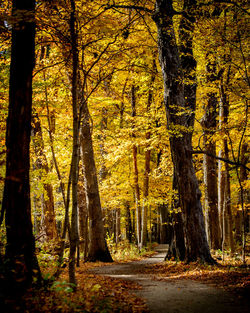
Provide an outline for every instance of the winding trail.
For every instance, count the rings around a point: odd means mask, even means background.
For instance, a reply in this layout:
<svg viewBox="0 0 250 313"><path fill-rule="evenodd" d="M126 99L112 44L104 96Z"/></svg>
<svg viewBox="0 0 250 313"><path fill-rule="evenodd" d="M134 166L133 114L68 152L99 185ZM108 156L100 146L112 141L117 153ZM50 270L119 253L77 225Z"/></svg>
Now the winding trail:
<svg viewBox="0 0 250 313"><path fill-rule="evenodd" d="M135 282L142 286L142 290L132 291L140 297L144 298L146 302L150 312L155 313L249 313L250 310L246 302L244 303L234 295L224 290L191 280L175 280L163 281L155 280L151 274L144 273L144 270L147 265L159 263L164 261L164 257L166 253L167 245L161 245L157 247L157 254L152 257L139 261L122 264L117 264L96 268L90 271L99 275L103 275L119 279L130 280Z"/></svg>

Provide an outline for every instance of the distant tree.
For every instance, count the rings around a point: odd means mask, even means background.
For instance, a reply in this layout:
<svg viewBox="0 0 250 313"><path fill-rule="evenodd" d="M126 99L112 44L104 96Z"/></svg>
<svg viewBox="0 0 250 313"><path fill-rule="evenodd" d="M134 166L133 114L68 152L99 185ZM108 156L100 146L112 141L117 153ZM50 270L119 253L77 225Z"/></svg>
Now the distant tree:
<svg viewBox="0 0 250 313"><path fill-rule="evenodd" d="M209 244L211 249L221 249L219 221L218 204L217 172L217 162L215 158L211 157L204 153L203 160L203 178L205 191L204 198L204 204L205 218L206 228L208 239ZM201 121L201 124L203 128L203 140L204 148L208 154L216 155L216 142L212 137L216 131L217 123L217 115L218 99L216 93L210 91L207 94L207 102L204 108L205 112ZM207 84L215 84L217 79L216 72L216 62L208 62L206 67L207 75Z"/></svg>
<svg viewBox="0 0 250 313"><path fill-rule="evenodd" d="M56 222L54 208L54 203L53 188L51 182L43 182L43 187L44 191L41 198L42 208L41 230L45 232L47 239L51 240L53 239L57 239L58 236L56 226ZM36 112L33 116L32 125L33 125L32 129L34 150L37 158L35 164L36 169L42 171L48 175L49 173L49 168L48 161L46 155L44 151L44 144L42 131L40 119Z"/></svg>

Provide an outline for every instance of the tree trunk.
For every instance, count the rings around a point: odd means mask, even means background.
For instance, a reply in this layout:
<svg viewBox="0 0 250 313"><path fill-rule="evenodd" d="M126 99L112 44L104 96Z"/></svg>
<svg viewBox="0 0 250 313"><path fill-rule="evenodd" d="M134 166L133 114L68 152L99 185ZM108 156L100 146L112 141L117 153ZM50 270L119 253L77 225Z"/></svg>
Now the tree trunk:
<svg viewBox="0 0 250 313"><path fill-rule="evenodd" d="M224 219L223 224L225 225L225 229L224 238L225 239L224 243L230 248L232 254L234 251L234 245L233 234L232 230L233 224L232 214L231 207L231 197L230 178L229 167L227 163L225 165L225 179L224 200L223 208L224 212ZM225 158L229 160L229 153L228 148L227 139L224 139L224 144Z"/></svg>
<svg viewBox="0 0 250 313"><path fill-rule="evenodd" d="M232 254L234 251L234 245L232 229L232 222L231 201L230 178L229 168L229 164L225 162L225 169L223 174L224 180L224 189L223 202L222 227L223 233L222 244L222 248L223 252L226 247L230 248ZM220 89L221 98L220 103L220 128L222 132L223 136L223 154L226 159L229 159L229 151L228 146L227 131L226 129L228 121L229 109L229 105L228 98L223 81L223 77L221 78ZM227 80L230 75L230 67L227 74Z"/></svg>
<svg viewBox="0 0 250 313"><path fill-rule="evenodd" d="M35 0L19 1L13 0L13 8L12 15L15 22L12 25L12 40L9 91L9 113L7 121L6 144L7 149L6 158L6 173L2 209L5 213L5 220L7 240L5 255L9 272L8 282L13 290L16 287L27 288L32 282L34 277L40 278L40 272L35 252L35 242L32 231L29 176L30 162L29 150L30 146L31 120L32 96L32 75L35 59L34 51L35 47L35 25L34 20Z"/></svg>
<svg viewBox="0 0 250 313"><path fill-rule="evenodd" d="M206 229L209 243L211 249L221 249L220 236L219 220L218 207L218 199L217 176L217 163L215 158L211 157L204 153L203 160L203 177L205 188L204 210L205 212ZM208 93L208 99L207 104L205 108L205 113L202 120L204 148L206 152L216 156L216 144L212 138L212 136L216 130L217 123L216 121L217 113L216 111L218 102L215 93ZM208 65L208 71L210 75L208 78L209 82L213 81L210 74L214 74L215 69L210 69Z"/></svg>
<svg viewBox="0 0 250 313"><path fill-rule="evenodd" d="M79 222L79 227L80 245L79 243L81 253L84 253L85 251L88 240L88 227L87 223L88 221L87 204L87 197L85 187L85 183L83 175L79 175L78 190L78 202Z"/></svg>
<svg viewBox="0 0 250 313"><path fill-rule="evenodd" d="M172 203L172 217L171 238L168 251L165 260L168 259L168 260L173 259L183 261L185 258L185 245L183 227L182 215L179 208L180 206L179 196L176 194L177 188L177 181L176 176L174 173L172 189L173 190Z"/></svg>
<svg viewBox="0 0 250 313"><path fill-rule="evenodd" d="M141 240L142 230L142 223L141 208L140 197L139 178L137 160L137 145L133 144L133 155L134 175L134 188L135 196L136 212L137 238L137 242L139 249L141 248L142 238ZM132 115L131 113L132 118L135 118L136 114L136 102L135 87L136 86L132 85L131 92L131 101ZM135 134L133 130L132 134L132 138L135 138ZM134 126L135 121L133 120L132 130Z"/></svg>
<svg viewBox="0 0 250 313"><path fill-rule="evenodd" d="M223 210L224 198L225 180L225 172L223 169L223 161L218 160L218 208L219 218L220 236L220 241L222 241L223 237ZM223 156L222 151L221 149L218 154L219 158Z"/></svg>
<svg viewBox="0 0 250 313"><path fill-rule="evenodd" d="M77 247L79 243L78 224L78 199L77 195L78 179L79 155L79 136L78 95L79 82L78 79L78 35L76 27L76 12L75 1L71 0L71 10L69 22L70 33L72 52L72 71L71 84L73 120L73 144L71 165L72 181L72 205L71 222L69 236L70 234L70 241L69 264L69 281L73 284L77 285L75 274L75 265L76 261L75 259Z"/></svg>
<svg viewBox="0 0 250 313"><path fill-rule="evenodd" d="M186 251L185 261L192 261L201 260L210 263L214 263L210 253L206 235L204 221L200 199L201 195L193 164L192 155L192 133L189 127L193 127L196 95L196 84L193 76L195 71L196 63L193 57L192 46L192 39L194 22L194 18L188 14L188 19L182 19L180 26L180 37L182 41L182 59L177 46L173 26L173 12L172 1L156 0L156 9L154 17L158 31L158 40L159 58L163 75L164 89L164 100L166 111L168 127L169 130L175 130L170 138L170 143L172 159L176 175L184 226L184 232ZM191 10L190 6L195 6L195 1L184 1L184 10ZM184 78L192 81L188 84L184 84ZM178 129L178 135L174 135Z"/></svg>
<svg viewBox="0 0 250 313"><path fill-rule="evenodd" d="M238 219L239 220L238 227L236 225L236 237L240 243L241 241L242 243L242 260L245 265L246 261L246 240L247 232L249 232L249 217L248 210L250 199L250 190L244 187L244 183L248 178L248 174L246 169L242 167L241 167L239 172L237 168L237 176L239 184L239 204L241 208L241 213L238 209L237 213ZM248 152L248 143L243 141L240 153L241 159L241 163L245 165L247 164L249 159Z"/></svg>
<svg viewBox="0 0 250 313"><path fill-rule="evenodd" d="M104 226L98 186L96 168L94 158L94 154L90 129L89 113L86 102L84 102L83 119L81 129L81 134L80 138L81 146L81 154L84 174L86 182L86 189L88 202L89 220L89 246L88 255L87 259L92 262L99 261L108 262L112 262L112 258L109 252L105 238Z"/></svg>
<svg viewBox="0 0 250 313"><path fill-rule="evenodd" d="M56 239L59 236L57 235L56 222L54 208L54 203L53 188L50 183L46 182L47 183L43 183L44 192L42 204L43 208L43 222L44 220L43 226L48 240ZM34 149L36 156L36 160L35 164L36 168L42 170L47 176L49 173L49 168L47 158L44 152L44 145L41 126L40 120L38 114L33 115L33 136L32 136L34 144Z"/></svg>
<svg viewBox="0 0 250 313"><path fill-rule="evenodd" d="M132 226L131 215L130 210L129 203L128 201L125 205L126 215L126 239L130 242L128 243L132 243Z"/></svg>
<svg viewBox="0 0 250 313"><path fill-rule="evenodd" d="M147 233L148 211L148 206L149 184L150 164L151 150L149 142L149 141L151 137L150 125L150 121L147 126L147 128L145 136L146 141L145 154L145 167L144 171L143 190L143 195L142 216L142 233L141 238L142 242L142 246L146 245L147 237ZM152 73L150 81L147 103L147 105L146 112L149 113L150 109L153 99L153 86L155 79L155 78L157 71L156 63L155 59L155 55L153 55Z"/></svg>
<svg viewBox="0 0 250 313"><path fill-rule="evenodd" d="M132 209L132 241L135 242L136 242L136 224L135 226L136 219L135 214L136 216L135 209Z"/></svg>
<svg viewBox="0 0 250 313"><path fill-rule="evenodd" d="M121 212L120 208L117 208L115 211L115 221L116 227L115 238L116 246L121 240L121 222L120 224L121 216Z"/></svg>
<svg viewBox="0 0 250 313"><path fill-rule="evenodd" d="M169 220L168 207L164 204L160 205L159 204L160 222L160 244L164 244L169 243L170 236L169 231Z"/></svg>
<svg viewBox="0 0 250 313"><path fill-rule="evenodd" d="M108 121L107 114L107 109L102 107L101 129L101 134L99 137L100 142L99 147L100 147L101 163L100 172L99 170L100 184L102 183L102 182L106 177L108 173L105 163L105 157L107 154L107 153L104 146L105 138L106 140L105 130L107 130L107 125Z"/></svg>

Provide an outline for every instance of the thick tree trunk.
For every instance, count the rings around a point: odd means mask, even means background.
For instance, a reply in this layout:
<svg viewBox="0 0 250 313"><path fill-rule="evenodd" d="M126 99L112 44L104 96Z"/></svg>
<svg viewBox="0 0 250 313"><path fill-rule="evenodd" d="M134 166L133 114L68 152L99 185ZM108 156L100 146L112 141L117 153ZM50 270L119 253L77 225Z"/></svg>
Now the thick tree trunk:
<svg viewBox="0 0 250 313"><path fill-rule="evenodd" d="M29 176L30 162L29 150L30 146L31 120L32 94L32 73L35 60L34 56L35 40L35 25L34 20L35 0L19 1L13 0L13 15L11 58L9 90L9 113L7 121L6 144L7 149L6 162L6 173L2 208L5 212L5 220L7 239L6 251L5 255L8 265L9 273L8 282L13 290L17 286L25 288L31 284L34 276L40 278L40 272L35 253L35 243L32 231Z"/></svg>
<svg viewBox="0 0 250 313"><path fill-rule="evenodd" d="M81 144L81 154L83 166L84 174L86 182L86 189L88 202L89 220L89 246L88 255L87 259L92 262L99 261L108 262L112 262L112 258L110 254L106 243L105 236L101 205L100 201L99 192L95 162L90 127L89 114L86 101L84 102L83 119L82 123L80 140Z"/></svg>
<svg viewBox="0 0 250 313"><path fill-rule="evenodd" d="M176 176L174 173L173 181L172 190L173 188L172 207L172 225L171 238L168 251L165 260L168 259L173 259L183 261L185 258L185 245L183 227L182 215L179 208L180 206L179 196L176 194L177 188L177 183Z"/></svg>
<svg viewBox="0 0 250 313"><path fill-rule="evenodd" d="M170 239L170 234L169 229L170 231L169 224L169 216L168 207L164 204L160 205L159 204L160 222L160 244L164 244L169 243Z"/></svg>
<svg viewBox="0 0 250 313"><path fill-rule="evenodd" d="M187 25L180 25L181 31L187 26L188 31L183 31L186 34L181 39L186 36L182 51L184 53L182 58L180 58L180 53L177 46L173 26L173 12L172 1L156 0L156 9L154 17L158 30L158 38L159 58L163 75L164 89L164 99L166 110L168 129L178 131L178 135L171 135L170 140L171 153L176 175L184 226L184 232L186 251L186 261L190 261L201 260L210 263L214 262L210 253L206 235L204 221L200 199L201 195L193 164L192 155L192 133L190 127L193 127L196 93L196 85L193 79L195 68L195 62L192 51L193 18L186 19ZM187 6L195 4L190 0L189 3L185 2L184 10L188 10ZM184 78L191 79L192 83L184 84Z"/></svg>
<svg viewBox="0 0 250 313"><path fill-rule="evenodd" d="M184 261L185 259L185 246L183 228L182 216L181 212L173 212L172 215L172 229L171 240L169 246L169 247L165 260L169 260L173 259L175 260Z"/></svg>
<svg viewBox="0 0 250 313"><path fill-rule="evenodd" d="M42 201L43 212L41 213L43 214L42 218L43 222L41 226L43 227L47 237L50 240L55 239L59 236L57 235L56 222L54 208L54 203L53 188L51 184L47 182L48 183L43 183L44 193ZM47 158L44 152L44 145L41 126L40 120L38 114L33 115L33 137L32 135L34 145L34 149L36 156L36 160L35 164L36 168L42 170L47 176L49 173L49 168Z"/></svg>

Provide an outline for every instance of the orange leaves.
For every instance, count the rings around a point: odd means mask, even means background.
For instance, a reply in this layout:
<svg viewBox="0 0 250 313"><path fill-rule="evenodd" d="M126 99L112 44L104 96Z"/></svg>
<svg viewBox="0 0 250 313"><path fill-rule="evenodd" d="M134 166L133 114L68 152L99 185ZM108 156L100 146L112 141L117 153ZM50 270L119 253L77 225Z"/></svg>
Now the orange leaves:
<svg viewBox="0 0 250 313"><path fill-rule="evenodd" d="M67 282L68 273L67 272L67 267L62 274L60 280L53 283L51 288L47 290L41 290L37 292L27 294L25 299L28 312L97 312L95 313L104 312L110 313L117 312L136 312L134 313L148 312L143 301L132 293L132 291L140 288L140 286L133 282L120 280L105 276L101 276L88 273L88 269L105 265L102 263L83 263L76 270L76 275L78 284L76 292L72 292L72 288Z"/></svg>
<svg viewBox="0 0 250 313"><path fill-rule="evenodd" d="M194 263L186 264L182 262L178 263L171 261L159 264L152 265L147 268L147 273L151 273L155 275L155 278L166 280L172 279L177 280L184 279L188 279L200 281L204 282L233 291L235 291L241 294L245 293L250 287L250 280L249 269L238 266L231 260L226 264L224 263L223 265L219 264L215 266L200 264L196 262Z"/></svg>

